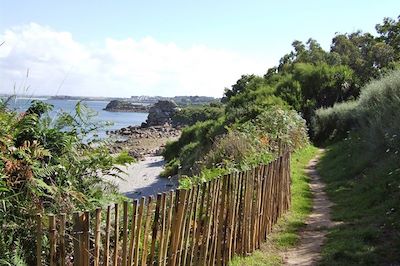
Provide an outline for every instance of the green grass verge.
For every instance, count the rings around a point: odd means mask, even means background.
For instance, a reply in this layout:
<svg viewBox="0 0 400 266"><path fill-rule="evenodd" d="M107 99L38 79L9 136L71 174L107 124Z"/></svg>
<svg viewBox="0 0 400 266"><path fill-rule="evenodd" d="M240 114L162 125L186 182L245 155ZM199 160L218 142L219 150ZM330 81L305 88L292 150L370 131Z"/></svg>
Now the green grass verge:
<svg viewBox="0 0 400 266"><path fill-rule="evenodd" d="M247 265L251 266L262 265L282 265L282 257L279 255L280 251L294 246L298 241L298 232L300 228L304 226L305 219L312 209L312 195L308 185L309 181L309 177L305 174L304 169L308 163L316 154L318 150L312 146L307 146L292 155L291 165L292 181L292 206L290 212L283 216L274 227L274 229L267 242L262 245L260 250L256 251L251 255L246 257L242 257L236 256L230 263L231 266Z"/></svg>
<svg viewBox="0 0 400 266"><path fill-rule="evenodd" d="M388 151L383 154L379 154L375 151L366 151L365 143L354 137L344 140L329 147L320 162L318 171L326 183L328 196L336 204L332 209L332 220L342 222L329 231L328 238L322 252L322 265L400 265L400 161L397 151Z"/></svg>

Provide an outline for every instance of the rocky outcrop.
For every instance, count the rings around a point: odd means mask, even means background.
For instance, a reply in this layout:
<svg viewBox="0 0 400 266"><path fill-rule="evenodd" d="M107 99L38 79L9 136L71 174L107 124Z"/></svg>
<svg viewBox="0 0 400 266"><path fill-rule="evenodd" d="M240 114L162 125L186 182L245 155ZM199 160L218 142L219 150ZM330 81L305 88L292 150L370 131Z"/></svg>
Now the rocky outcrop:
<svg viewBox="0 0 400 266"><path fill-rule="evenodd" d="M137 139L146 138L164 138L177 137L180 135L180 131L172 127L168 126L152 126L144 128L143 127L135 126L127 126L129 127L119 129L119 130L112 131L106 132L110 135L117 134L117 135L128 136L131 138Z"/></svg>
<svg viewBox="0 0 400 266"><path fill-rule="evenodd" d="M172 116L179 110L176 104L172 101L164 100L160 100L152 106L149 110L149 114L145 124L142 126L160 126L168 124L169 126L172 122Z"/></svg>
<svg viewBox="0 0 400 266"><path fill-rule="evenodd" d="M150 108L148 106L137 104L132 103L132 102L117 100L112 100L112 101L108 103L104 110L112 112L148 112Z"/></svg>
<svg viewBox="0 0 400 266"><path fill-rule="evenodd" d="M167 126L153 126L144 128L137 126L130 126L114 131L107 132L113 138L118 138L108 147L112 153L117 153L123 151L127 151L132 156L138 159L142 159L146 156L151 155L160 155L166 143L169 141L177 140L179 137L181 132L173 127Z"/></svg>

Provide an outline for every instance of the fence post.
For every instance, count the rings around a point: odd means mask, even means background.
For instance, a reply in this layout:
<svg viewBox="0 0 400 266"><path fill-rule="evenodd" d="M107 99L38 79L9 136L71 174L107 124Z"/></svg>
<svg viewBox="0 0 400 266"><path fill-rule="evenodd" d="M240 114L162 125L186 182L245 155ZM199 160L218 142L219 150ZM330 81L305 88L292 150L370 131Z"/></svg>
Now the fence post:
<svg viewBox="0 0 400 266"><path fill-rule="evenodd" d="M65 232L66 218L66 214L64 213L60 215L60 229L59 238L60 256L61 258L60 263L61 265L65 265L65 259L66 255L65 246Z"/></svg>
<svg viewBox="0 0 400 266"><path fill-rule="evenodd" d="M147 266L147 260L148 236L148 230L150 222L150 219L152 215L152 206L153 198L151 195L149 198L148 196L147 209L145 218L145 222L143 236L143 245L142 256L141 265L145 266L146 264Z"/></svg>
<svg viewBox="0 0 400 266"><path fill-rule="evenodd" d="M89 266L90 254L90 242L89 238L90 220L90 215L88 211L85 211L81 218L82 220L83 233L82 236L83 259L83 265L85 266Z"/></svg>
<svg viewBox="0 0 400 266"><path fill-rule="evenodd" d="M128 265L131 266L133 262L135 244L136 230L137 218L138 200L134 200L133 203L132 222L131 221L130 243L128 255L129 259L128 260Z"/></svg>
<svg viewBox="0 0 400 266"><path fill-rule="evenodd" d="M151 246L149 261L149 264L153 265L153 263L155 252L156 243L159 229L159 221L160 211L162 199L162 194L158 193L157 196L156 206L154 219L152 231Z"/></svg>
<svg viewBox="0 0 400 266"><path fill-rule="evenodd" d="M38 213L36 216L36 225L37 229L36 242L36 264L37 266L41 266L42 264L42 218L41 214Z"/></svg>
<svg viewBox="0 0 400 266"><path fill-rule="evenodd" d="M53 214L49 214L48 216L49 222L49 226L50 244L50 266L54 266L56 263L55 258L56 260L56 222L55 217Z"/></svg>
<svg viewBox="0 0 400 266"><path fill-rule="evenodd" d="M135 266L139 265L139 250L141 231L142 223L142 219L145 202L145 198L143 196L140 201L139 208L138 218L137 221L136 238L135 242L134 261L133 259L134 263Z"/></svg>
<svg viewBox="0 0 400 266"><path fill-rule="evenodd" d="M104 256L104 261L103 265L106 266L110 265L109 264L109 255L110 237L110 232L111 214L111 205L107 206L107 213L106 222L105 237Z"/></svg>
<svg viewBox="0 0 400 266"><path fill-rule="evenodd" d="M95 232L95 241L94 260L94 266L98 266L99 265L100 253L100 241L101 235L100 231L101 219L101 209L99 208L96 209Z"/></svg>
<svg viewBox="0 0 400 266"><path fill-rule="evenodd" d="M81 239L82 228L80 220L80 212L74 212L73 217L73 236L74 256L74 266L79 266L83 265L82 261L81 252L80 237Z"/></svg>
<svg viewBox="0 0 400 266"><path fill-rule="evenodd" d="M127 264L127 260L128 236L128 202L126 201L124 201L123 206L123 237L122 256L122 266L126 266Z"/></svg>
<svg viewBox="0 0 400 266"><path fill-rule="evenodd" d="M185 203L186 199L187 191L178 189L176 193L176 202L175 217L173 225L173 230L171 230L171 250L170 255L171 253L169 264L170 266L174 266L176 265L177 255L178 250L180 241L181 233L183 218L184 213L183 213L186 202Z"/></svg>
<svg viewBox="0 0 400 266"><path fill-rule="evenodd" d="M164 239L169 237L164 235L169 233L167 232L166 231L167 211L167 205L166 192L162 193L161 204L161 228L159 244L158 260L158 265L162 265L164 257L163 258L164 243Z"/></svg>
<svg viewBox="0 0 400 266"><path fill-rule="evenodd" d="M114 234L115 238L114 249L114 255L113 266L117 266L118 265L118 261L119 243L119 204L117 203L115 203L114 216Z"/></svg>

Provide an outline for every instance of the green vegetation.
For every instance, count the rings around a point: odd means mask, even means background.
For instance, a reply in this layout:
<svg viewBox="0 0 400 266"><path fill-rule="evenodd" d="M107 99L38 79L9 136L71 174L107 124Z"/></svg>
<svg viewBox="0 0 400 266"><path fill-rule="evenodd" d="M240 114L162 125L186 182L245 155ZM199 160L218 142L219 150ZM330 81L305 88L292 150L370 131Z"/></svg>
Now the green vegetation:
<svg viewBox="0 0 400 266"><path fill-rule="evenodd" d="M309 137L317 143L332 143L320 165L320 173L327 183L329 196L335 203L333 218L344 223L330 231L323 253L323 265L388 264L400 261L398 249L400 245L399 202L400 194L399 141L400 121L397 111L400 105L400 70L400 27L400 15L398 21L386 18L376 26L378 36L367 33L336 34L333 38L330 51L324 51L318 43L310 38L305 44L294 40L292 51L281 58L278 66L268 69L264 76L244 75L224 93L221 103L183 108L173 119L175 125L185 126L178 141L167 144L164 154L167 164L163 175L181 174L181 187L187 187L230 171L243 170L258 164L270 162L282 147L296 152L292 158L293 190L293 205L290 213L281 220L263 251L246 258L237 258L232 265L264 265L281 263L278 251L296 244L298 231L310 209L310 193L307 186L308 178L301 170L317 150L311 147L298 150L309 144ZM74 115L63 113L52 119L48 116L51 106L36 101L23 115L6 109L6 101L0 104L0 222L1 226L0 245L1 263L10 264L25 263L31 264L35 213L64 212L70 215L74 210L93 209L110 201L117 201L119 197L112 185L105 183L100 176L120 171L113 165L130 161L127 152L113 158L104 144L95 137L98 125L91 123L92 112L79 103ZM204 103L204 99L194 97L185 102Z"/></svg>
<svg viewBox="0 0 400 266"><path fill-rule="evenodd" d="M115 202L122 197L113 186L103 181L102 175L116 175L120 170L113 165L117 163L122 164L132 160L126 153L114 158L110 155L106 146L94 134L99 125L91 122L92 112L80 103L76 105L76 113L72 115L67 113L62 113L54 118L50 117L49 112L53 106L34 100L27 111L21 114L8 110L6 101L0 103L0 149L1 153L0 162L0 222L1 226L0 243L1 264L12 264L17 261L24 262L28 265L33 265L35 240L35 214L62 213L71 215L73 211L82 210L92 210L109 202ZM45 240L44 245L49 244Z"/></svg>
<svg viewBox="0 0 400 266"><path fill-rule="evenodd" d="M323 250L323 265L366 265L389 264L400 261L400 255L398 251L400 244L400 215L398 211L400 195L400 175L399 158L400 143L398 135L400 128L400 121L397 114L400 103L400 71L396 71L383 78L372 82L363 89L358 100L348 105L347 109L341 105L317 113L318 126L326 131L328 126L335 120L328 120L326 114L337 114L336 125L344 125L347 121L352 120L351 128L347 127L350 132L345 139L330 146L319 167L319 172L327 184L327 192L332 201L336 204L333 208L333 219L340 222L340 225L331 230L328 236L328 240ZM332 139L334 131L329 135Z"/></svg>
<svg viewBox="0 0 400 266"><path fill-rule="evenodd" d="M199 122L192 126L184 129L181 137L177 142L169 143L166 148L164 155L168 163L166 169L163 174L174 174L173 170L177 170L181 174L193 176L190 179L195 182L199 182L205 179L216 177L212 176L205 177L203 173L216 173L211 169L218 168L218 173L224 173L224 171L230 171L247 169L260 163L267 163L272 160L279 150L280 146L285 146L292 150L294 150L308 143L308 139L304 120L294 110L287 110L277 107L272 106L263 111L253 119L240 123L229 123L224 116L217 120L211 120Z"/></svg>
<svg viewBox="0 0 400 266"><path fill-rule="evenodd" d="M221 101L224 105L224 112L216 119L203 121L184 129L182 136L177 142L168 144L165 154L168 164L168 174L195 175L191 178L182 178L182 187L189 186L194 182L205 180L229 170L241 169L253 163L265 162L273 158L277 143L283 143L296 150L301 142L307 142L299 132L305 132L306 128L295 115L297 111L306 121L311 139L317 144L337 142L345 138L353 150L334 144L347 155L328 151L326 157L337 162L323 161L320 174L326 171L329 193L337 204L334 217L340 212L349 217L348 232L339 230L331 233L329 243L325 251L324 263L331 261L341 264L374 263L381 261L377 254L384 257L386 246L395 247L398 243L398 223L386 217L395 217L396 206L392 206L398 196L398 184L394 177L398 172L394 162L398 162L398 152L400 145L398 135L400 122L396 111L400 105L400 72L392 71L399 68L400 51L398 47L400 19L396 20L384 18L383 24L376 25L378 36L360 32L345 34L338 33L333 39L330 51L324 51L315 40L309 39L305 45L299 41L293 41L293 51L282 57L277 67L269 69L263 77L252 75L243 75L231 88L226 90ZM272 262L279 262L273 250L295 244L297 231L308 211L306 207L309 195L300 193L294 189L293 197L303 201L303 207L294 205L293 209L299 208L305 211L301 215L292 214L287 225L283 221L282 230L273 236ZM270 259L271 251L258 252L248 260L239 258L237 264L260 265ZM388 243L378 246L375 228L389 228ZM393 248L388 248L385 261L397 261ZM356 241L351 241L351 230L355 230ZM375 182L378 186L368 190L379 175L380 180ZM372 213L376 205L380 218ZM380 222L378 227L372 222L373 218ZM389 174L392 181L381 177ZM359 178L363 181L360 186L356 185ZM365 244L370 240L375 241L373 245ZM273 142L277 136L281 140ZM338 258L344 255L343 262ZM391 194L387 190L397 191Z"/></svg>
<svg viewBox="0 0 400 266"><path fill-rule="evenodd" d="M282 259L279 252L285 249L295 246L298 240L298 232L304 225L305 220L307 216L311 211L311 200L312 196L308 184L309 178L304 170L309 161L316 155L317 149L312 146L308 146L301 149L293 154L291 160L292 190L292 204L290 212L282 217L275 226L268 241L262 245L261 250L254 253L247 257L235 257L231 263L232 266L239 265L282 265Z"/></svg>
<svg viewBox="0 0 400 266"><path fill-rule="evenodd" d="M381 79L373 81L363 89L358 100L344 103L337 104L331 108L317 110L313 125L316 139L322 141L344 138L350 130L354 130L360 133L365 141L370 140L366 146L371 150L380 149L380 152L384 151L397 149L400 145L397 135L400 129L400 121L396 111L400 105L400 71L393 71Z"/></svg>
<svg viewBox="0 0 400 266"><path fill-rule="evenodd" d="M172 125L175 127L190 126L195 124L196 122L219 118L223 112L223 108L221 104L213 103L207 105L190 105L186 107L180 109L172 118Z"/></svg>
<svg viewBox="0 0 400 266"><path fill-rule="evenodd" d="M267 157L255 158L253 150L270 154L269 158L273 157L274 149L254 145L253 139L260 141L260 136L246 130L249 124L261 128L272 121L262 121L258 118L272 114L277 109L282 110L276 113L285 117L292 117L291 112L295 111L305 119L309 136L317 143L343 138L351 128L355 126L355 100L368 92L362 92L363 88L371 79L378 78L398 67L400 55L396 42L398 35L400 22L386 18L383 23L376 26L379 36L376 37L368 33L357 32L349 34L336 34L333 39L330 51L324 51L315 40L309 39L306 44L296 40L292 43L294 50L282 57L277 67L268 69L263 78L255 75L244 75L225 92L221 101L223 105L217 111L207 107L202 111L196 108L184 110L177 118L191 126L184 129L181 137L177 142L168 144L164 154L168 163L164 176L176 174L185 175L200 175L203 170L214 167L234 170L243 167L239 162L245 161L244 165L257 162L264 162ZM303 126L291 120L293 131L299 132ZM279 128L280 125L273 124L268 129ZM272 133L268 132L266 137L270 142ZM240 149L240 153L232 153L232 149ZM231 151L227 153L221 149L228 149ZM325 109L334 106L336 109ZM282 135L278 138L286 138Z"/></svg>
<svg viewBox="0 0 400 266"><path fill-rule="evenodd" d="M400 243L400 214L399 210L400 188L400 177L399 158L397 154L368 151L366 147L367 143L374 140L366 141L355 135L329 147L319 166L319 172L326 183L328 196L335 204L332 215L333 220L341 223L330 231L322 253L323 257L322 265L389 265L400 261L399 247Z"/></svg>

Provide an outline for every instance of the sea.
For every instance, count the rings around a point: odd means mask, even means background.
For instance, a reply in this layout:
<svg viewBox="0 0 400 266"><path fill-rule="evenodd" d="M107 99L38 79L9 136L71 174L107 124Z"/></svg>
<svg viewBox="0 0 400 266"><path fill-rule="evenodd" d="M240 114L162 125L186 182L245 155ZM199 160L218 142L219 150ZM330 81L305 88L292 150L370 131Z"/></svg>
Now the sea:
<svg viewBox="0 0 400 266"><path fill-rule="evenodd" d="M101 129L97 133L100 138L106 138L107 136L106 131L111 131L119 129L130 126L137 126L146 121L148 113L124 112L111 112L103 110L105 108L109 101L80 101L94 111L98 114L94 117L95 121L103 122L107 122L111 124ZM53 110L50 113L50 117L56 117L58 113L63 112L67 112L73 114L75 111L75 107L79 100L59 100L43 98L23 98L17 97L10 100L8 104L8 108L15 111L19 112L23 112L27 110L33 100L39 100L50 104L54 106Z"/></svg>

